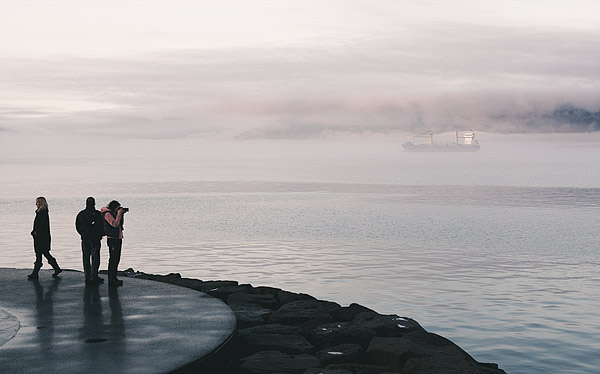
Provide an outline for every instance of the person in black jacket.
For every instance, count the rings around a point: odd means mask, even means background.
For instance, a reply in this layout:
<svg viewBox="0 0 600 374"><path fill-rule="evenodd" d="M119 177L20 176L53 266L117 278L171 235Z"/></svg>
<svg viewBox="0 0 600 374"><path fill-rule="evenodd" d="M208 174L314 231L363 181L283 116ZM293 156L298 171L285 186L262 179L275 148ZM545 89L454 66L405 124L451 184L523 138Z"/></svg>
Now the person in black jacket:
<svg viewBox="0 0 600 374"><path fill-rule="evenodd" d="M104 279L98 276L98 271L100 264L100 255L101 239L104 233L103 222L100 211L95 209L95 199L89 196L86 200L86 208L78 213L75 222L76 229L81 237L81 241L83 265L85 276L85 284L93 283L98 284L104 282Z"/></svg>
<svg viewBox="0 0 600 374"><path fill-rule="evenodd" d="M49 263L54 269L53 277L57 277L62 271L54 257L50 255L50 247L51 241L50 226L47 200L43 197L38 197L36 200L36 205L37 209L33 227L31 234L34 240L34 249L36 256L36 260L34 264L34 268L32 273L28 275L28 279L33 280L38 279L38 275L39 271L42 266L42 255L45 256Z"/></svg>

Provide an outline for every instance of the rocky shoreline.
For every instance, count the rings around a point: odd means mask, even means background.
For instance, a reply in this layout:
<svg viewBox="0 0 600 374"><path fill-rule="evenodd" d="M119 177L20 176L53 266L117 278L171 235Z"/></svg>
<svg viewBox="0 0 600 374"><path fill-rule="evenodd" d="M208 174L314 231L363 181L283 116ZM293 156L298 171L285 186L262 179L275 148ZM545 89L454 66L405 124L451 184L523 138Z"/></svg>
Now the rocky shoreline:
<svg viewBox="0 0 600 374"><path fill-rule="evenodd" d="M356 304L342 306L334 302L319 300L307 294L295 293L271 287L255 287L249 284L239 284L235 281L205 281L182 277L178 274L156 275L137 272L129 269L123 274L132 277L164 282L197 290L222 300L234 311L237 319L237 331L220 355L217 371L221 373L246 374L279 373L316 374L381 374L385 373L436 374L506 374L495 364L478 362L459 347L447 339L426 331L414 319L392 315L382 315L366 307Z"/></svg>

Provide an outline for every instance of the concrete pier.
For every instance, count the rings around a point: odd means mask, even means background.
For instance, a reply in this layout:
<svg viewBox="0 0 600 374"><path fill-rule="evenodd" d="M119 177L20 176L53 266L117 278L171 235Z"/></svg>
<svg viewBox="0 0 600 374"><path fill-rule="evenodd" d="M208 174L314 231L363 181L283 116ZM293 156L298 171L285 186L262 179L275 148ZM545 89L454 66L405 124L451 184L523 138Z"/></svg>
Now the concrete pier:
<svg viewBox="0 0 600 374"><path fill-rule="evenodd" d="M124 277L123 287L113 288L106 285L85 285L83 272L65 271L57 278L51 278L52 270L42 270L38 281L26 280L30 270L1 268L0 273L0 373L71 373L75 372L98 373L155 373L176 372L186 368L199 369L228 343L236 328L236 317L228 306L221 301L202 292L160 282Z"/></svg>

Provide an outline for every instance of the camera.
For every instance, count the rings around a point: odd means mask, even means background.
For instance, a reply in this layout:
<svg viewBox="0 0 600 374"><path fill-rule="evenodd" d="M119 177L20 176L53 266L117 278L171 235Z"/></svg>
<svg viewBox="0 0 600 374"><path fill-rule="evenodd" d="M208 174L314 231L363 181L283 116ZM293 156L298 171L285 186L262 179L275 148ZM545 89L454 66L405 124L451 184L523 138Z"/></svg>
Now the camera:
<svg viewBox="0 0 600 374"><path fill-rule="evenodd" d="M129 208L123 207L120 208L122 209L124 213L129 211Z"/></svg>

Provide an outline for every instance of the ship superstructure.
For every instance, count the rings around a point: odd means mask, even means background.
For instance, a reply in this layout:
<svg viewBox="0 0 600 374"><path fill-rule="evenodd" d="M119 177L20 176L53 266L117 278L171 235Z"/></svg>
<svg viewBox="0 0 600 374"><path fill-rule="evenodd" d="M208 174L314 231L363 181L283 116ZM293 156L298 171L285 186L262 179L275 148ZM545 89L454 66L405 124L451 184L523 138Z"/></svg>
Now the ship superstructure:
<svg viewBox="0 0 600 374"><path fill-rule="evenodd" d="M443 143L434 142L433 132L431 130L428 134L422 135L414 135L412 142L407 142L402 144L405 151L414 152L472 152L480 150L479 142L475 138L475 134L473 130L467 131L455 131L455 142ZM417 142L417 139L422 139L425 138L425 142Z"/></svg>

